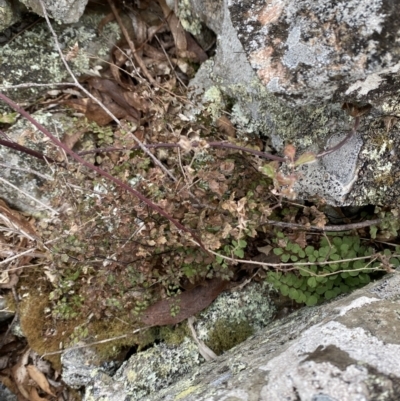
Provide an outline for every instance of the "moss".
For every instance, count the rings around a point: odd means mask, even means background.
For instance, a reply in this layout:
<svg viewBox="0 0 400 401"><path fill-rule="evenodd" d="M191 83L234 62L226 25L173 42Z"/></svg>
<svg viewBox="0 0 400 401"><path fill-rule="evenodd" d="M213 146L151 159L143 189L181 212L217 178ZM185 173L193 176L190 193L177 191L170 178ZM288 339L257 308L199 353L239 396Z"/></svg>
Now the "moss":
<svg viewBox="0 0 400 401"><path fill-rule="evenodd" d="M52 327L48 333L46 329L50 328L46 314L46 310L50 305L47 293L30 289L26 297L23 298L19 305L20 313L20 322L22 330L31 348L40 355L47 353L58 351L60 346L63 342L68 333L72 333L75 325L74 321L64 322L66 321L58 321L55 327ZM55 369L61 369L60 355L50 355L45 358L52 362Z"/></svg>
<svg viewBox="0 0 400 401"><path fill-rule="evenodd" d="M238 322L232 320L226 319L222 319L217 321L213 329L209 334L209 339L206 344L218 355L220 355L224 352L236 346L244 341L254 333L254 331L248 321L244 321Z"/></svg>
<svg viewBox="0 0 400 401"><path fill-rule="evenodd" d="M184 323L178 325L174 327L168 326L160 327L159 332L159 338L169 345L178 345L182 344L186 337L190 336L190 332L185 321Z"/></svg>

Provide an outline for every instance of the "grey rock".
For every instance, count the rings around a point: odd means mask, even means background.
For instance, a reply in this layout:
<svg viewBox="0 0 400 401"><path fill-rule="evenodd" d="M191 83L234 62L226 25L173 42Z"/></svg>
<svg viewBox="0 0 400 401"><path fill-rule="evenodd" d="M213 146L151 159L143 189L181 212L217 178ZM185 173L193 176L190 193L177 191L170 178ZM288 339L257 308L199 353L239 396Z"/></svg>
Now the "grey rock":
<svg viewBox="0 0 400 401"><path fill-rule="evenodd" d="M396 178L400 173L399 158L397 154L400 124L396 124L399 109L400 79L398 75L400 54L395 44L398 37L394 17L397 7L393 2L385 1L334 3L319 2L318 0L295 2L277 0L270 2L192 0L184 2L193 16L215 31L217 38L217 47L215 56L202 65L190 85L196 107L189 112L195 114L206 108L215 120L230 103L230 119L238 128L238 133L251 133L270 139L275 151L282 152L285 144L292 143L299 154L306 151L322 152L339 137L344 137L352 127L353 119L341 108L344 101L361 106L370 103L371 111L362 116L358 132L344 148L327 156L313 165L307 165L294 170L298 177L294 190L298 198L323 197L332 205L353 205L380 204L396 207L400 190ZM339 21L340 41L332 32L334 21ZM324 18L331 19L327 24L326 37L321 34ZM392 115L394 124L388 129L387 120ZM358 60L357 66L351 64ZM255 55L259 51L259 60Z"/></svg>
<svg viewBox="0 0 400 401"><path fill-rule="evenodd" d="M53 171L50 166L43 161L32 156L14 150L1 145L0 150L1 175L0 188L3 198L10 206L34 215L43 217L54 214L51 210L50 201L54 194L49 193L44 188L43 184L52 180ZM53 147L40 131L25 119L21 119L6 133L9 140L16 142L46 155ZM62 136L67 131L73 127L73 123L72 118L45 112L38 112L32 115L36 120L49 130Z"/></svg>
<svg viewBox="0 0 400 401"><path fill-rule="evenodd" d="M22 104L30 102L52 87L36 87L30 84L48 84L71 80L71 78L65 69L55 48L51 36L45 23L41 23L23 33L8 44L0 48L0 56L2 60L0 71L2 90L13 100ZM48 176L52 174L51 169L44 163L28 155L0 146L1 178L9 182L13 187L1 180L0 185L3 197L11 206L34 215L47 214L46 210L31 198L21 194L15 187L24 191L36 199L48 205L52 195L47 193L43 190L43 185L46 180L35 172ZM97 34L98 22L105 16L100 11L83 16L80 22L69 26L54 24L63 51L65 55L75 44L79 44L79 51L76 57L69 62L75 76L79 77L85 74L95 73L102 68L104 61L108 59L110 46L119 38L120 33L118 25L114 23L108 24L101 35ZM6 132L9 139L34 150L42 152L52 147L42 134L26 120L21 118ZM34 117L54 134L61 138L67 131L73 131L73 120L63 114L48 113L36 113ZM8 87L27 83L27 88L4 90ZM7 113L13 112L1 101L0 112ZM97 54L97 58L91 57Z"/></svg>
<svg viewBox="0 0 400 401"><path fill-rule="evenodd" d="M89 348L85 347L84 348L72 349L67 351L62 354L61 360L63 367L63 381L72 388L77 389L89 384L93 379L93 370L98 369L94 366L98 360L95 352ZM77 343L78 346L85 345L82 343Z"/></svg>
<svg viewBox="0 0 400 401"><path fill-rule="evenodd" d="M162 345L131 358L113 378L98 371L92 374L93 379L86 389L85 401L126 401L131 400L164 401L178 399L184 401L208 401L228 399L249 400L277 400L350 401L395 400L400 390L400 369L398 363L400 356L400 323L398 317L400 297L400 274L397 272L359 290L320 306L304 308L282 319L269 324L244 342L214 360L193 368L188 374L182 375L187 367L183 356L191 353L179 354L176 349ZM171 385L171 380L160 380L157 368L167 377L182 376L179 381ZM142 376L148 384L153 383L152 391L149 395L142 386Z"/></svg>
<svg viewBox="0 0 400 401"><path fill-rule="evenodd" d="M378 0L364 1L352 0L344 2L328 2L321 0L304 0L293 2L289 0L278 0L268 1L262 0L247 2L232 0L230 4L231 17L252 67L256 70L259 78L270 92L278 94L298 105L312 104L333 99L345 99L349 96L362 99L368 94L371 100L375 94L380 97L379 85L390 81L397 76L400 66L400 51L394 44L399 37L398 26L394 17L399 11L399 6L395 2Z"/></svg>
<svg viewBox="0 0 400 401"><path fill-rule="evenodd" d="M84 11L88 0L43 0L46 10L50 17L54 19L63 23L73 23L78 22ZM20 0L29 10L34 12L39 15L43 16L43 12L41 4L38 0Z"/></svg>
<svg viewBox="0 0 400 401"><path fill-rule="evenodd" d="M382 399L387 400L395 400L400 389L400 370L397 362L400 355L400 324L398 318L400 275L396 273L351 294L319 307L305 308L269 326L242 344L213 361L198 368L190 375L183 378L181 382L145 399L149 401L171 400L178 398L184 401L218 400L231 398L243 400L253 399L264 400L317 400L321 401L338 400L345 401Z"/></svg>
<svg viewBox="0 0 400 401"><path fill-rule="evenodd" d="M16 395L12 393L11 392L10 390L1 383L0 384L0 399L3 401L17 401L18 399Z"/></svg>
<svg viewBox="0 0 400 401"><path fill-rule="evenodd" d="M12 2L8 0L0 0L0 32L4 30L19 20L21 16L21 8L18 2Z"/></svg>
<svg viewBox="0 0 400 401"><path fill-rule="evenodd" d="M38 87L34 84L48 84L73 81L61 60L46 22L42 22L26 30L9 43L0 48L0 56L1 60L0 69L0 90L5 91L7 87L15 85L28 84L28 88L18 89L8 89L6 93L15 101L27 104L52 87ZM85 14L78 23L67 25L53 23L62 52L66 55L78 45L79 50L69 61L70 67L77 78L85 74L97 74L110 59L110 49L120 37L120 30L118 24L111 22L105 26L103 31L100 35L97 30L100 20L106 15L100 10ZM6 109L1 101L0 109Z"/></svg>

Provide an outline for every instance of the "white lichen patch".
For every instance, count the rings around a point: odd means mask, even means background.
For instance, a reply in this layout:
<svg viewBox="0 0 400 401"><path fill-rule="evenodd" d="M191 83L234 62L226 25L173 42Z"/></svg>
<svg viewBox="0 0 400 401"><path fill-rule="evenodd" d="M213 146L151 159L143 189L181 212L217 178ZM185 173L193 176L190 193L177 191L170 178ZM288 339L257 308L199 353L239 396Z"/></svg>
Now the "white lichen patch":
<svg viewBox="0 0 400 401"><path fill-rule="evenodd" d="M348 305L343 307L341 307L335 308L340 311L338 316L344 316L348 311L359 308L367 304L369 304L373 302L379 301L379 299L378 298L374 298L363 296L359 298L358 298L353 301Z"/></svg>
<svg viewBox="0 0 400 401"><path fill-rule="evenodd" d="M22 191L29 194L42 203L49 205L50 201L54 195L42 190L43 176L52 176L54 172L47 164L38 159L21 152L16 151L4 146L0 147L0 162L11 167L2 169L2 177ZM9 139L28 148L47 154L54 151L54 147L50 140L26 119L19 119L7 133ZM0 190L9 203L15 207L38 216L46 213L42 206L11 187L1 183ZM33 118L49 130L54 133L62 136L65 132L73 126L73 121L63 115L58 115L39 111L33 114ZM42 177L34 174L30 174L29 170L36 171L42 175Z"/></svg>
<svg viewBox="0 0 400 401"><path fill-rule="evenodd" d="M201 21L193 14L191 5L189 0L180 0L178 4L178 16L183 27L187 31L195 35L199 35L201 32Z"/></svg>
<svg viewBox="0 0 400 401"><path fill-rule="evenodd" d="M366 399L364 398L356 398L355 394L362 393L358 388L368 376L368 370L360 371L361 366L356 366L356 361L360 361L387 375L400 376L400 368L398 362L400 355L400 344L386 344L361 327L349 328L338 322L332 321L326 324L317 325L303 332L300 339L279 355L259 368L264 371L269 371L268 381L261 392L266 399L311 399L310 394L317 394L320 384L327 388L331 389L330 396L338 400L343 400ZM341 369L337 368L327 357L325 362L320 358L313 361L311 356L319 349L329 348L337 352L346 361L348 366ZM355 383L354 387L349 387L348 383Z"/></svg>
<svg viewBox="0 0 400 401"><path fill-rule="evenodd" d="M200 365L202 358L198 352L196 344L189 339L186 339L180 348L163 344L156 345L147 351L138 353L123 364L114 377L116 383L122 383L127 393L133 394L131 400L138 400L148 395L168 386L178 380L184 375L188 373L196 366Z"/></svg>
<svg viewBox="0 0 400 401"><path fill-rule="evenodd" d="M329 54L329 50L323 46L316 44L314 47L308 46L301 41L301 30L300 26L295 26L289 33L289 35L286 44L288 46L288 50L286 51L282 61L287 67L291 68L295 68L301 63L312 66L317 63L324 64L328 61L327 57Z"/></svg>
<svg viewBox="0 0 400 401"><path fill-rule="evenodd" d="M221 90L216 86L211 86L204 94L204 100L207 104L206 109L213 117L214 119L218 118L221 114L222 110L224 110L226 106L223 97Z"/></svg>
<svg viewBox="0 0 400 401"><path fill-rule="evenodd" d="M239 323L244 321L248 322L255 332L264 327L270 322L275 311L268 297L270 286L266 283L262 284L254 283L243 291L229 292L221 294L212 305L200 314L198 321L195 325L199 340L207 341L211 332L218 320L223 319L235 323Z"/></svg>
<svg viewBox="0 0 400 401"><path fill-rule="evenodd" d="M356 0L337 2L328 6L321 0L306 0L299 2L281 1L261 2L255 3L230 0L230 8L232 21L251 64L264 84L271 92L281 94L288 102L300 105L314 104L334 98L336 94L349 93L360 89L360 96L378 87L380 79L387 82L387 76L397 74L398 53L395 44L398 27L390 21L395 10L387 12L381 0L373 0L361 3ZM383 28L390 33L384 33Z"/></svg>

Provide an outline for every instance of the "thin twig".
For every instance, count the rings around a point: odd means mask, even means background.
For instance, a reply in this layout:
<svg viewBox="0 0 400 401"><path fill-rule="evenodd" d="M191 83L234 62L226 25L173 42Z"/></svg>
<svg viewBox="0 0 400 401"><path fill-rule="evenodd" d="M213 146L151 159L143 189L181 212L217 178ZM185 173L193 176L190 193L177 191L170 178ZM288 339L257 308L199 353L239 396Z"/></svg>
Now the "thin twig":
<svg viewBox="0 0 400 401"><path fill-rule="evenodd" d="M27 168L17 167L15 166L2 163L0 163L0 167L8 168L9 169L14 170L27 172L27 173L36 175L39 177L40 177L45 180L53 181L54 179L54 178L48 175L45 175L38 172L34 170Z"/></svg>
<svg viewBox="0 0 400 401"><path fill-rule="evenodd" d="M316 154L316 158L321 158L329 154L334 152L340 148L354 136L358 128L360 119L359 117L355 117L354 125L352 129L343 140L336 145L317 155Z"/></svg>
<svg viewBox="0 0 400 401"><path fill-rule="evenodd" d="M57 163L55 160L51 158L46 156L42 153L18 144L18 143L1 139L0 140L0 144L9 148L15 150L28 154L34 157L44 161L47 159L49 162L53 163Z"/></svg>
<svg viewBox="0 0 400 401"><path fill-rule="evenodd" d="M179 76L176 72L171 60L168 54L165 50L164 47L159 39L157 35L153 36L155 37L159 44L170 66L176 77L184 88L187 89L187 87L183 82Z"/></svg>
<svg viewBox="0 0 400 401"><path fill-rule="evenodd" d="M35 251L37 251L37 248L32 248L25 251L11 257L4 260L0 262L0 265L2 265L12 261L13 260L25 255L30 254Z"/></svg>
<svg viewBox="0 0 400 401"><path fill-rule="evenodd" d="M30 82L21 84L13 85L0 85L0 90L8 90L24 88L37 87L43 87L64 86L79 86L74 83L68 82L55 83L41 84Z"/></svg>
<svg viewBox="0 0 400 401"><path fill-rule="evenodd" d="M287 159L283 157L270 154L266 152L259 151L252 149L240 146L235 145L225 142L211 142L207 144L210 145L208 146L215 148L224 148L237 150L242 151L253 154L260 157L272 160L274 160L282 162L286 162L288 160Z"/></svg>
<svg viewBox="0 0 400 401"><path fill-rule="evenodd" d="M268 220L260 225L272 225L284 228L291 228L300 229L308 231L308 230L321 231L334 231L336 232L353 230L379 224L384 220L382 219L376 219L372 220L367 220L362 222L346 224L342 225L331 225L322 227L314 226L307 226L303 224L290 223L277 221Z"/></svg>
<svg viewBox="0 0 400 401"><path fill-rule="evenodd" d="M139 332L147 329L151 327L152 326L146 326L146 327L134 330L133 332L118 336L106 339L91 343L83 345L66 348L62 350L58 351L51 352L47 352L42 355L42 357L45 357L50 355L54 355L61 354L68 351L72 351L74 350L86 348L96 345L102 344L113 341L119 340L130 336Z"/></svg>
<svg viewBox="0 0 400 401"><path fill-rule="evenodd" d="M16 186L12 184L4 178L0 177L0 181L11 187L15 190L21 193L27 197L31 199L36 202L42 206L46 209L50 210L57 215L59 214L59 212L35 198L26 192ZM1 97L1 93L0 95Z"/></svg>
<svg viewBox="0 0 400 401"><path fill-rule="evenodd" d="M223 259L236 263L258 265L266 267L273 267L277 268L282 267L287 267L294 266L293 268L294 270L300 268L300 266L311 266L316 265L320 266L332 264L336 264L361 260L376 258L378 254L369 255L347 259L335 260L324 262L317 262L319 261L311 262L303 262L281 263L275 263L261 262L234 258L223 255L213 251L209 250L209 254L210 253ZM392 255L391 258L400 257L400 255ZM353 271L352 269L348 271Z"/></svg>

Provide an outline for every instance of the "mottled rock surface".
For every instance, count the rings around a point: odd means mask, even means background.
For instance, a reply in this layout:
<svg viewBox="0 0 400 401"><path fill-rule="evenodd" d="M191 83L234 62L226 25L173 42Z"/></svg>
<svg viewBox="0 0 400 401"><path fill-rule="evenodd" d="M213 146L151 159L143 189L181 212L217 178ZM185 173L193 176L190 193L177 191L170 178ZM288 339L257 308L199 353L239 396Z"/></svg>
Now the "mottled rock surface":
<svg viewBox="0 0 400 401"><path fill-rule="evenodd" d="M35 87L34 84L47 84L63 82L72 80L61 60L53 39L46 22L42 21L27 29L9 43L0 48L0 91L10 86L32 83L27 89L8 89L6 94L15 101L24 103L31 101L44 91L50 90L46 88ZM99 22L106 14L99 6L97 10L84 15L78 23L67 25L53 24L62 52L66 55L74 48L79 47L78 52L69 61L70 68L78 78L84 74L90 73L94 74L101 69L105 62L109 60L111 47L120 37L119 25L114 22L107 24L100 35L97 30ZM0 112L4 108L3 103L0 103Z"/></svg>
<svg viewBox="0 0 400 401"><path fill-rule="evenodd" d="M78 22L84 11L88 0L43 0L44 5L50 17L58 21L65 23L73 23ZM43 12L41 4L38 0L20 0L29 10L34 12L39 15L43 16Z"/></svg>
<svg viewBox="0 0 400 401"><path fill-rule="evenodd" d="M304 151L322 152L335 142L335 138L344 137L352 127L354 120L343 108L344 102L360 107L369 104L371 109L362 116L358 132L341 152L335 152L315 164L302 167L298 172L299 179L295 187L298 198L310 199L316 196L326 199L331 205L355 205L378 204L395 207L398 203L400 170L399 149L400 87L399 69L400 55L397 44L400 36L394 22L399 6L389 1L334 2L306 1L297 2L285 1L196 1L185 2L190 14L214 30L217 36L216 56L203 64L190 84L198 110L202 104L216 118L228 107L231 120L239 128L239 132L251 132L270 140L274 149L281 153L286 143L295 144L298 154ZM333 28L338 23L338 32Z"/></svg>
<svg viewBox="0 0 400 401"><path fill-rule="evenodd" d="M366 94L370 100L381 95L380 84L391 82L398 74L400 67L400 48L393 44L399 41L399 28L396 17L400 10L399 4L390 0L371 0L367 1L353 0L336 2L320 0L303 0L294 2L289 0L255 1L230 0L231 18L251 65L257 72L258 77L271 93L279 94L289 101L299 105L315 104L321 101L336 99L344 100L348 95L365 100Z"/></svg>
<svg viewBox="0 0 400 401"><path fill-rule="evenodd" d="M12 2L9 0L0 0L0 32L7 28L19 20L21 15L21 8L19 4L20 3Z"/></svg>
<svg viewBox="0 0 400 401"><path fill-rule="evenodd" d="M3 198L10 206L36 216L45 216L53 214L50 207L50 200L54 195L47 192L44 188L45 183L52 180L53 171L46 162L21 152L9 148L4 146L0 146L0 157L1 173L0 190ZM40 131L25 119L21 119L7 133L8 139L28 148L46 155L53 147ZM36 112L33 116L36 120L52 132L57 132L62 135L73 127L72 119L64 116L57 116L51 113Z"/></svg>

